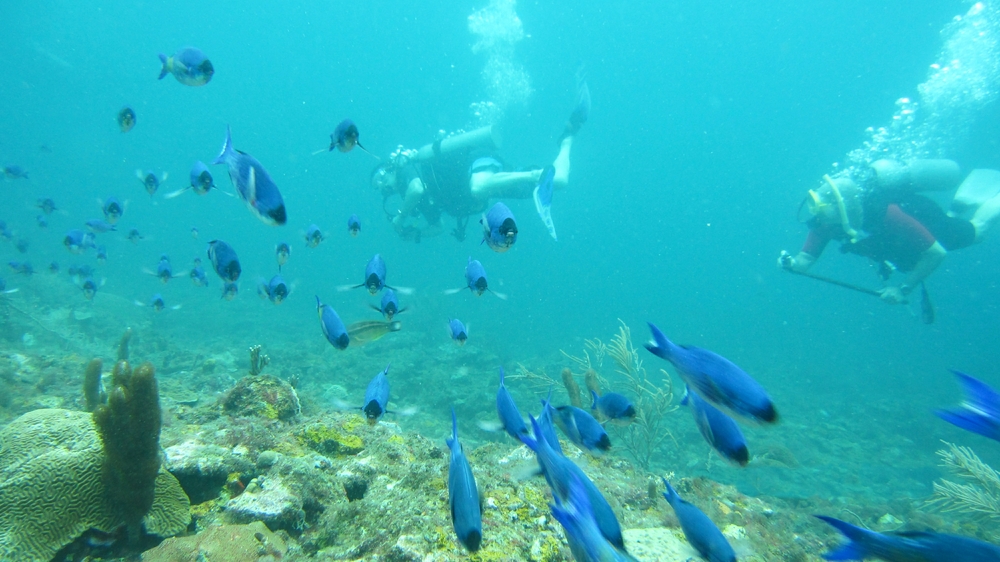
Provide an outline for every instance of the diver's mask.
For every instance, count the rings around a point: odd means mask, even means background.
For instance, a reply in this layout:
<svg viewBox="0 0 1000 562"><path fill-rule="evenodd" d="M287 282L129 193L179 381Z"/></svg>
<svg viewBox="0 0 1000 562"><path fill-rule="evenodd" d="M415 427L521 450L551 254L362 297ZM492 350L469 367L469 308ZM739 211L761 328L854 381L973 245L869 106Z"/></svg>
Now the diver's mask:
<svg viewBox="0 0 1000 562"><path fill-rule="evenodd" d="M852 242L857 240L859 235L857 230L851 224L861 225L861 213L860 190L854 182L848 178L839 178L835 180L828 175L824 175L824 184L817 189L811 189L798 208L798 221L805 223L815 220L822 225L839 224Z"/></svg>

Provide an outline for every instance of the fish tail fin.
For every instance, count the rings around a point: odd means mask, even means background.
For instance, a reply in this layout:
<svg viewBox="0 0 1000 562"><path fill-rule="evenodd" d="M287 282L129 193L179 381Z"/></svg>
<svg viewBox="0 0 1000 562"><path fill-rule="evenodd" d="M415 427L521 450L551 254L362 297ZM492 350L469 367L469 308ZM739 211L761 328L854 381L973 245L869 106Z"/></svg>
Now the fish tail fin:
<svg viewBox="0 0 1000 562"><path fill-rule="evenodd" d="M322 308L322 304L320 299L317 294L317 296L315 296L317 307L318 310Z"/></svg>
<svg viewBox="0 0 1000 562"><path fill-rule="evenodd" d="M680 405L684 406L688 404L690 400L689 396L691 391L689 386L685 384L685 389L684 393L680 402Z"/></svg>
<svg viewBox="0 0 1000 562"><path fill-rule="evenodd" d="M591 409L593 410L597 409L597 402L598 396L596 392L592 389L590 391L592 398L592 402Z"/></svg>
<svg viewBox="0 0 1000 562"><path fill-rule="evenodd" d="M500 387L504 387L505 372L502 366L501 365L499 369L500 375Z"/></svg>
<svg viewBox="0 0 1000 562"><path fill-rule="evenodd" d="M863 543L880 536L878 533L861 528L831 517L817 515L816 517L832 526L847 538L850 542L833 551L823 554L824 560L862 560L870 555Z"/></svg>
<svg viewBox="0 0 1000 562"><path fill-rule="evenodd" d="M540 444L543 438L541 430L536 419L529 414L529 419L531 423L533 436L530 436L526 434L520 434L519 437L521 440L528 448L537 453L540 447Z"/></svg>
<svg viewBox="0 0 1000 562"><path fill-rule="evenodd" d="M652 341L645 344L646 349L655 355L669 361L673 355L673 349L675 346L654 324L648 323L653 339Z"/></svg>
<svg viewBox="0 0 1000 562"><path fill-rule="evenodd" d="M943 420L967 431L996 439L996 424L984 415L966 410L937 410L933 413Z"/></svg>
<svg viewBox="0 0 1000 562"><path fill-rule="evenodd" d="M952 371L957 376L958 376L968 403L976 410L984 412L994 417L1000 417L1000 394L992 388L981 381L969 375L959 371Z"/></svg>
<svg viewBox="0 0 1000 562"><path fill-rule="evenodd" d="M212 164L221 164L225 163L226 157L233 152L232 142L231 135L231 129L227 124L227 135L225 139L224 144L219 156L213 160Z"/></svg>
<svg viewBox="0 0 1000 562"><path fill-rule="evenodd" d="M664 484L666 488L666 492L663 493L664 498L672 505L674 500L681 499L675 490L666 479L661 477L661 479Z"/></svg>
<svg viewBox="0 0 1000 562"><path fill-rule="evenodd" d="M171 65L169 59L164 54L160 53L158 56L161 62L162 66L158 79L163 79L166 75L170 73L170 67Z"/></svg>

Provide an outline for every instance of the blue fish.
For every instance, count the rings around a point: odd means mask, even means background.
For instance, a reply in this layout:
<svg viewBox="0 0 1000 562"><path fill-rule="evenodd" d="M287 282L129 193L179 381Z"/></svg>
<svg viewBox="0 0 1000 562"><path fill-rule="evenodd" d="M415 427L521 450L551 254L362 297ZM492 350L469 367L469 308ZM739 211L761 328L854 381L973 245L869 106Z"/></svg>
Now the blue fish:
<svg viewBox="0 0 1000 562"><path fill-rule="evenodd" d="M451 436L446 442L451 452L450 457L448 487L450 511L454 529L460 541L469 551L474 552L480 548L482 537L482 528L480 499L474 476L458 437L457 419L453 408L452 410L453 431Z"/></svg>
<svg viewBox="0 0 1000 562"><path fill-rule="evenodd" d="M151 273L165 284L174 277L171 264L169 258L166 254L161 255L155 272Z"/></svg>
<svg viewBox="0 0 1000 562"><path fill-rule="evenodd" d="M200 258L195 258L193 266L189 273L189 276L192 282L196 286L207 286L208 281L206 272L202 266L202 262Z"/></svg>
<svg viewBox="0 0 1000 562"><path fill-rule="evenodd" d="M209 242L207 256L212 264L215 271L222 280L234 283L238 280L242 270L238 257L234 249L228 244L221 240L214 240Z"/></svg>
<svg viewBox="0 0 1000 562"><path fill-rule="evenodd" d="M111 224L116 224L117 222L122 216L124 212L124 207L116 196L109 196L102 205L102 210L106 221Z"/></svg>
<svg viewBox="0 0 1000 562"><path fill-rule="evenodd" d="M556 410L551 404L551 398L552 390L550 388L547 398L542 401L542 410L537 420L542 437L549 446L560 454L564 454L563 453L554 424L554 419L557 414Z"/></svg>
<svg viewBox="0 0 1000 562"><path fill-rule="evenodd" d="M98 285L92 277L87 277L80 285L86 299L91 300L95 297L98 290Z"/></svg>
<svg viewBox="0 0 1000 562"><path fill-rule="evenodd" d="M145 171L141 170L136 170L136 175L137 177L143 185L148 194L152 197L163 183L167 180L169 175L167 172L163 172L161 176L157 176L154 172L149 170Z"/></svg>
<svg viewBox="0 0 1000 562"><path fill-rule="evenodd" d="M316 224L310 224L304 236L308 247L312 248L316 248L325 238L322 232Z"/></svg>
<svg viewBox="0 0 1000 562"><path fill-rule="evenodd" d="M227 164L231 181L240 198L244 201L252 213L265 223L271 225L284 225L287 220L285 205L277 186L260 162L250 155L234 149L230 129L227 125L227 134L221 154L214 160L212 164Z"/></svg>
<svg viewBox="0 0 1000 562"><path fill-rule="evenodd" d="M451 337L459 346L463 346L466 342L468 338L468 330L459 319L449 319L449 328Z"/></svg>
<svg viewBox="0 0 1000 562"><path fill-rule="evenodd" d="M364 404L361 409L364 413L369 424L375 424L387 411L387 407L390 395L390 387L387 375L389 368L389 364L385 369L377 374L369 383L365 393Z"/></svg>
<svg viewBox="0 0 1000 562"><path fill-rule="evenodd" d="M11 261L7 263L13 272L23 275L28 276L33 275L34 271L33 266L28 262L23 262Z"/></svg>
<svg viewBox="0 0 1000 562"><path fill-rule="evenodd" d="M555 418L555 422L572 442L581 448L596 454L600 454L610 449L611 445L610 438L599 422L589 413L582 409L572 406L562 406L556 408L557 414Z"/></svg>
<svg viewBox="0 0 1000 562"><path fill-rule="evenodd" d="M611 420L632 420L637 415L634 407L629 399L621 394L613 392L608 392L599 396L591 389L592 401L591 409L599 411L603 416Z"/></svg>
<svg viewBox="0 0 1000 562"><path fill-rule="evenodd" d="M230 281L225 281L223 285L221 297L222 298L228 301L233 300L238 294L238 286L236 282Z"/></svg>
<svg viewBox="0 0 1000 562"><path fill-rule="evenodd" d="M44 214L48 215L57 210L57 208L54 202L51 198L45 198L37 200L36 207L40 209ZM7 227L4 223L3 228Z"/></svg>
<svg viewBox="0 0 1000 562"><path fill-rule="evenodd" d="M480 221L484 231L483 240L490 248L499 253L507 252L516 241L518 232L514 216L508 207L501 202L496 202L482 217Z"/></svg>
<svg viewBox="0 0 1000 562"><path fill-rule="evenodd" d="M551 206L554 189L554 185L555 167L550 165L543 170L538 183L533 192L533 197L537 212L545 225L551 237L557 241L557 236L553 221L551 217Z"/></svg>
<svg viewBox="0 0 1000 562"><path fill-rule="evenodd" d="M329 147L329 151L336 149L343 153L349 152L355 145L365 152L371 154L368 150L359 143L359 132L357 126L349 119L345 119L338 124L331 136L331 142Z"/></svg>
<svg viewBox="0 0 1000 562"><path fill-rule="evenodd" d="M563 501L555 495L555 504L549 504L554 517L564 528L571 552L577 562L634 562L636 559L613 545L602 535L584 485L579 478L573 476L569 488L569 497Z"/></svg>
<svg viewBox="0 0 1000 562"><path fill-rule="evenodd" d="M60 270L60 266L57 261L52 261L49 266L49 272L54 274L58 274Z"/></svg>
<svg viewBox="0 0 1000 562"><path fill-rule="evenodd" d="M212 78L214 74L214 67L204 53L199 49L191 47L185 47L176 52L173 56L168 57L162 53L158 55L162 65L158 79L163 79L166 75L171 74L182 84L195 87L207 84Z"/></svg>
<svg viewBox="0 0 1000 562"><path fill-rule="evenodd" d="M15 241L14 245L18 252L23 254L28 252L29 245L29 241L24 238L19 238Z"/></svg>
<svg viewBox="0 0 1000 562"><path fill-rule="evenodd" d="M1000 393L984 383L967 374L957 371L952 372L958 377L966 398L957 410L939 410L934 413L944 420L960 428L995 440L1000 441Z"/></svg>
<svg viewBox="0 0 1000 562"><path fill-rule="evenodd" d="M355 214L352 214L349 218L347 224L349 233L353 236L357 236L361 230L361 226L359 217Z"/></svg>
<svg viewBox="0 0 1000 562"><path fill-rule="evenodd" d="M816 516L833 527L851 541L836 550L823 555L824 560L862 560L868 558L877 558L891 562L1000 562L1000 548L992 544L962 536L931 532L879 533L858 527L831 517Z"/></svg>
<svg viewBox="0 0 1000 562"><path fill-rule="evenodd" d="M36 223L39 228L47 228L48 224L46 216L43 214L36 216Z"/></svg>
<svg viewBox="0 0 1000 562"><path fill-rule="evenodd" d="M383 295L380 305L378 307L371 305L372 308L381 312L387 321L391 321L394 316L406 310L406 308L400 308L399 302L393 290L387 288Z"/></svg>
<svg viewBox="0 0 1000 562"><path fill-rule="evenodd" d="M29 179L27 171L20 166L14 165L4 166L3 171L4 176L8 179Z"/></svg>
<svg viewBox="0 0 1000 562"><path fill-rule="evenodd" d="M284 242L280 242L276 247L276 259L280 273L282 265L286 264L290 256L290 246Z"/></svg>
<svg viewBox="0 0 1000 562"><path fill-rule="evenodd" d="M213 178L206 164L200 161L196 161L193 166L189 174L190 182L190 186L197 194L202 195L207 194L211 189L215 187Z"/></svg>
<svg viewBox="0 0 1000 562"><path fill-rule="evenodd" d="M540 467L555 496L564 501L568 499L571 485L574 477L583 484L602 535L617 548L625 550L620 524L606 499L581 469L551 446L537 420L529 416L533 430L533 437L521 434L519 439L535 453Z"/></svg>
<svg viewBox="0 0 1000 562"><path fill-rule="evenodd" d="M96 258L98 263L102 264L106 263L107 259L107 251L105 245L99 245L96 250Z"/></svg>
<svg viewBox="0 0 1000 562"><path fill-rule="evenodd" d="M138 241L144 239L137 228L131 228L126 238L133 243L137 245Z"/></svg>
<svg viewBox="0 0 1000 562"><path fill-rule="evenodd" d="M736 414L757 421L773 423L778 422L778 413L764 388L745 372L727 359L708 350L692 346L676 346L654 325L650 323L653 341L644 345L650 352L672 363L683 380L694 390L707 400Z"/></svg>
<svg viewBox="0 0 1000 562"><path fill-rule="evenodd" d="M269 282L262 284L264 293L269 300L277 305L282 303L288 295L290 291L285 281L279 274L272 277Z"/></svg>
<svg viewBox="0 0 1000 562"><path fill-rule="evenodd" d="M366 266L364 283L354 286L353 288L366 287L373 296L385 287L393 288L385 284L386 272L386 265L380 254L376 254L370 260Z"/></svg>
<svg viewBox="0 0 1000 562"><path fill-rule="evenodd" d="M736 562L736 557L734 551L724 536L715 524L697 507L681 498L667 481L662 479L668 491L662 494L674 511L688 542L698 551L701 556L711 562Z"/></svg>
<svg viewBox="0 0 1000 562"><path fill-rule="evenodd" d="M501 365L500 370L500 384L496 398L496 403L498 416L504 430L517 441L521 435L527 435L527 429L522 417L512 397L505 386L504 382L505 374L503 367Z"/></svg>
<svg viewBox="0 0 1000 562"><path fill-rule="evenodd" d="M499 298L506 300L506 295L493 291L489 289L487 276L484 268L480 261L473 260L470 255L465 271L467 286L457 289L448 289L444 294L455 294L467 288L480 297L484 292L489 291Z"/></svg>
<svg viewBox="0 0 1000 562"><path fill-rule="evenodd" d="M350 339L345 326L336 312L331 306L321 303L320 299L316 295L317 308L322 330L324 335L330 344L337 348L342 350L348 347Z"/></svg>
<svg viewBox="0 0 1000 562"><path fill-rule="evenodd" d="M84 278L93 276L94 271L92 267L88 265L82 265L80 266L70 266L67 271L70 276L76 278Z"/></svg>
<svg viewBox="0 0 1000 562"><path fill-rule="evenodd" d="M78 229L71 229L64 237L63 244L71 253L80 254L86 249L96 247L94 240L93 234L84 232Z"/></svg>
<svg viewBox="0 0 1000 562"><path fill-rule="evenodd" d="M153 295L150 301L149 306L154 309L154 311L158 312L162 311L165 307L165 303L163 297L159 292Z"/></svg>
<svg viewBox="0 0 1000 562"><path fill-rule="evenodd" d="M106 221L99 219L93 219L87 221L85 224L90 230L96 234L100 233L104 233L116 230L116 226Z"/></svg>
<svg viewBox="0 0 1000 562"><path fill-rule="evenodd" d="M749 453L744 435L736 423L724 413L713 406L688 388L680 404L690 406L692 414L699 431L707 442L725 458L741 466L746 466L749 461Z"/></svg>
<svg viewBox="0 0 1000 562"><path fill-rule="evenodd" d="M198 239L199 235L199 231L197 227L192 226L190 230L191 235L193 239Z"/></svg>
<svg viewBox="0 0 1000 562"><path fill-rule="evenodd" d="M133 109L125 105L119 112L116 119L122 133L127 133L136 125L136 115Z"/></svg>

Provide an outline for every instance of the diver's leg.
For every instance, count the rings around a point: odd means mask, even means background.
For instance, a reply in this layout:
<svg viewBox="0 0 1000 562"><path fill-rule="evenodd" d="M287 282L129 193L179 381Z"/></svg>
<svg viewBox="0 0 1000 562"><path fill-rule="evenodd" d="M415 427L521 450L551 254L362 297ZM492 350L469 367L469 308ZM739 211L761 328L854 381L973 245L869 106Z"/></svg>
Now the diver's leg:
<svg viewBox="0 0 1000 562"><path fill-rule="evenodd" d="M1000 193L982 203L974 213L970 221L974 227L976 234L976 242L981 242L984 238L989 230L1000 216Z"/></svg>
<svg viewBox="0 0 1000 562"><path fill-rule="evenodd" d="M499 198L503 197L525 199L532 197L532 191L540 178L541 170L534 170L525 172L501 172L483 171L473 173L470 179L470 189L473 196L479 199Z"/></svg>

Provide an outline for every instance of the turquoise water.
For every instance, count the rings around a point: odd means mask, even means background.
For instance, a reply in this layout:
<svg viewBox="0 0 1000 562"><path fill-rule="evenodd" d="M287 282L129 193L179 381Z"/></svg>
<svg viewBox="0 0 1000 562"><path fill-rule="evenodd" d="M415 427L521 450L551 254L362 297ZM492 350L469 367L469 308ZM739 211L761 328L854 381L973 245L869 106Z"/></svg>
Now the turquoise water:
<svg viewBox="0 0 1000 562"><path fill-rule="evenodd" d="M464 417L490 418L499 364L514 372L518 363L555 377L568 363L557 351L580 352L586 338L610 339L620 318L632 327L636 345L648 337L644 322L653 321L676 341L709 348L740 364L769 390L783 416L781 425L748 429L751 449L784 446L798 458L798 468L705 466L708 451L684 409L669 423L677 438L654 457L653 469L706 475L756 495L887 500L928 496L942 439L973 446L986 462L1000 466L1000 453L988 442L936 420L930 411L960 400L952 368L1000 385L996 339L1000 301L997 238L951 255L929 282L939 319L926 327L908 309L781 272L773 265L780 249L797 250L806 232L794 212L805 191L867 138L864 130L888 124L901 96L916 97L947 37L940 30L969 4L890 2L875 6L861 0L826 4L774 1L748 8L736 2L522 3L516 6L524 39L472 48L483 36L469 32L469 19L483 3L303 3L291 8L268 3L103 3L99 8L71 2L8 3L0 8L5 79L0 82L0 163L27 168L31 179L0 182L0 220L29 245L26 255L0 242L1 261L29 260L37 271L58 260L63 272L24 278L4 270L10 302L36 319L10 312L2 352L110 357L124 325L137 327L136 356L158 358L162 377L183 377L201 357L228 352L243 362L247 346L261 343L281 376L299 374L317 409L332 407L333 384L359 402L367 380L392 360L393 402L421 409L400 423L437 439L448 431L447 409L457 402ZM570 186L556 194L553 212L560 239L552 242L529 201L507 201L521 226L517 245L504 255L481 246L473 223L464 243L443 235L416 244L396 238L367 179L375 160L361 152L317 154L340 119L353 118L368 149L384 158L400 144L416 149L446 131L476 126L470 103L507 100L500 127L505 161L527 167L550 163L574 100L577 62L585 63L594 109L573 146ZM229 125L236 145L267 166L285 198L290 222L270 228L251 216L242 203L219 192L164 199L163 194L185 186L191 163L216 157ZM376 252L386 258L389 283L416 289L404 301L403 330L359 350L336 351L325 342L316 322L314 294L333 306L347 322L377 318L364 291L337 292L338 285L362 283L365 263ZM220 283L211 271L208 289L178 278L165 285L145 273L166 253L181 272L217 237L234 245L243 265L240 296L232 302L219 299ZM937 130L962 168L996 167L998 109L985 103ZM108 264L97 266L92 252L72 257L60 244L65 232L101 215L98 201L114 194L128 204L118 232L97 236L108 249ZM186 44L202 48L217 69L211 83L199 89L157 79L159 51L169 55ZM281 307L256 297L256 279L275 274L274 246L283 240L294 248L282 275L294 288ZM815 272L875 287L868 264L829 248ZM480 258L505 300L442 292L463 285L467 257ZM67 267L91 264L104 284L90 303L68 277ZM158 195L150 199L133 174L138 168L170 172ZM469 345L455 348L444 327L451 316L471 324ZM35 224L35 200L51 196L59 208L44 231ZM157 293L181 309L158 313L132 305ZM124 104L135 108L138 125L121 134L114 118ZM314 222L329 236L317 249L306 248L301 234ZM490 57L520 69L521 75L491 75ZM345 221L354 212L362 218L362 234L350 238ZM211 166L217 185L232 192L224 167ZM536 397L516 386L512 390L525 411ZM134 226L146 237L135 245L123 235ZM497 437L469 430L472 445ZM648 369L667 366L642 350Z"/></svg>

